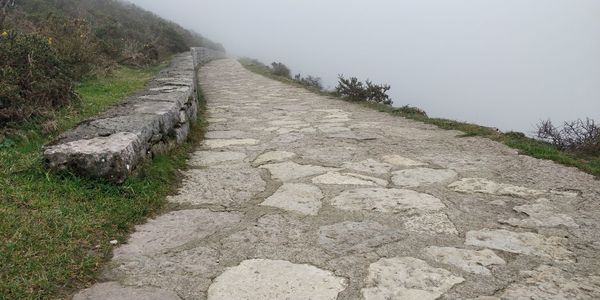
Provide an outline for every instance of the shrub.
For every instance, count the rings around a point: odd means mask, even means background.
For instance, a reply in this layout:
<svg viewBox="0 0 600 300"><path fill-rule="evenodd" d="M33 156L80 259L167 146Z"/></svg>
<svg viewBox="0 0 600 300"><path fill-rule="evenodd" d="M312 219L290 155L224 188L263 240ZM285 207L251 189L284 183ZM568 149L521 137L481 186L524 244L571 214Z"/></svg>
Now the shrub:
<svg viewBox="0 0 600 300"><path fill-rule="evenodd" d="M10 121L16 121L36 115L42 115L49 109L69 105L75 97L72 83L73 73L70 67L50 44L54 43L51 38L43 37L33 34L22 34L3 32L0 37L0 125Z"/></svg>
<svg viewBox="0 0 600 300"><path fill-rule="evenodd" d="M272 63L271 72L272 74L278 76L286 77L287 78L291 78L291 72L289 68L284 64L279 62L274 62Z"/></svg>
<svg viewBox="0 0 600 300"><path fill-rule="evenodd" d="M562 127L559 128L554 126L550 120L542 121L537 127L537 137L555 146L561 150L565 150L575 152L592 155L600 155L600 126L596 125L595 120L587 118L586 120L579 119L575 121L569 121L564 123Z"/></svg>
<svg viewBox="0 0 600 300"><path fill-rule="evenodd" d="M360 81L355 77L347 79L340 75L338 85L336 88L336 93L342 98L353 101L365 101L389 105L393 103L387 92L392 88L386 84L374 84L368 80L364 83Z"/></svg>
<svg viewBox="0 0 600 300"><path fill-rule="evenodd" d="M401 107L395 109L394 112L407 115L418 116L427 117L427 113L423 110L419 108L407 105L405 105Z"/></svg>
<svg viewBox="0 0 600 300"><path fill-rule="evenodd" d="M297 74L294 78L294 81L312 90L321 91L323 90L323 88L320 77L312 76L309 75L303 78L301 74Z"/></svg>

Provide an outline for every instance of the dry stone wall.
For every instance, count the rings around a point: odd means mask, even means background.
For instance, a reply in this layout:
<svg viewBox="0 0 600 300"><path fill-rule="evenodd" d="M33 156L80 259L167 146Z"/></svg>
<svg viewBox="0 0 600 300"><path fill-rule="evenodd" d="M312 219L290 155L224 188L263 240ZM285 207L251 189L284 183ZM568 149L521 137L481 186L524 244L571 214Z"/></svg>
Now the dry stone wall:
<svg viewBox="0 0 600 300"><path fill-rule="evenodd" d="M68 171L79 175L97 178L103 178L120 184L145 160L167 151L185 142L189 133L191 123L197 119L198 105L196 72L198 67L213 60L225 57L225 53L203 48L192 48L190 52L178 55L172 61L170 65L159 73L143 90L108 109L95 118L84 121L71 130L64 133L43 148L44 165L51 171Z"/></svg>

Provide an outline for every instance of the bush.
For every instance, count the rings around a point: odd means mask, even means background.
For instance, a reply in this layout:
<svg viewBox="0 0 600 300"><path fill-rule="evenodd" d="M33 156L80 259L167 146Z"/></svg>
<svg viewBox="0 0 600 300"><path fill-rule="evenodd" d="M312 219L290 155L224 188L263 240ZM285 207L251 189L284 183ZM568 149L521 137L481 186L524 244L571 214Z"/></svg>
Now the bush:
<svg viewBox="0 0 600 300"><path fill-rule="evenodd" d="M312 90L321 91L323 90L323 88L320 77L312 76L309 75L303 78L301 74L297 74L294 78L294 81Z"/></svg>
<svg viewBox="0 0 600 300"><path fill-rule="evenodd" d="M561 150L565 150L590 155L600 155L600 127L596 124L594 120L588 118L585 120L579 119L575 121L565 122L561 128L556 128L550 120L543 121L538 124L537 133L537 137L555 146Z"/></svg>
<svg viewBox="0 0 600 300"><path fill-rule="evenodd" d="M343 98L352 101L366 101L374 103L378 103L388 105L392 105L392 101L387 92L392 88L386 84L378 85L380 84L374 84L368 80L364 83L360 81L355 77L347 79L340 75L338 85L336 88L336 93Z"/></svg>
<svg viewBox="0 0 600 300"><path fill-rule="evenodd" d="M424 117L428 117L426 112L423 110L419 108L407 105L403 106L395 109L394 112L406 115L419 116Z"/></svg>
<svg viewBox="0 0 600 300"><path fill-rule="evenodd" d="M36 115L42 115L50 109L69 105L76 97L72 86L73 71L69 64L59 54L55 48L51 47L53 39L32 34L22 34L3 32L0 37L0 126L10 121L16 121Z"/></svg>
<svg viewBox="0 0 600 300"><path fill-rule="evenodd" d="M286 77L287 78L291 78L291 72L289 68L284 64L279 62L274 62L272 63L271 72L272 74L278 76Z"/></svg>

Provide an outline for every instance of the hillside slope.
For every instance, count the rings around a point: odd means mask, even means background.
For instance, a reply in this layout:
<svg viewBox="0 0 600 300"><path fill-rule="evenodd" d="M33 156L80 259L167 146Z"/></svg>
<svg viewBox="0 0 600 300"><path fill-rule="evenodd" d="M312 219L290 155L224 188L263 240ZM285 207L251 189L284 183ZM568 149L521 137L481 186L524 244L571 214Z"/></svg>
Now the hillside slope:
<svg viewBox="0 0 600 300"><path fill-rule="evenodd" d="M110 72L117 65L143 66L152 65L164 60L177 53L186 51L191 47L200 46L224 51L223 46L209 40L198 34L127 2L114 0L0 0L0 6L7 9L0 11L0 128L11 122L20 122L36 116L42 116L56 108L70 105L78 98L73 91L73 84L86 76Z"/></svg>

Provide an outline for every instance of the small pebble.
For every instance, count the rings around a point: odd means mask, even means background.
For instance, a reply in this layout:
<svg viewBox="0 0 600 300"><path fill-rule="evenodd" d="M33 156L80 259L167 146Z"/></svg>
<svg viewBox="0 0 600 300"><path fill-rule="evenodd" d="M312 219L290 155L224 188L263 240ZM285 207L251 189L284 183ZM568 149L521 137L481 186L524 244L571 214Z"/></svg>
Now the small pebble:
<svg viewBox="0 0 600 300"><path fill-rule="evenodd" d="M118 243L118 241L116 240L111 240L109 243L112 245L117 245Z"/></svg>

